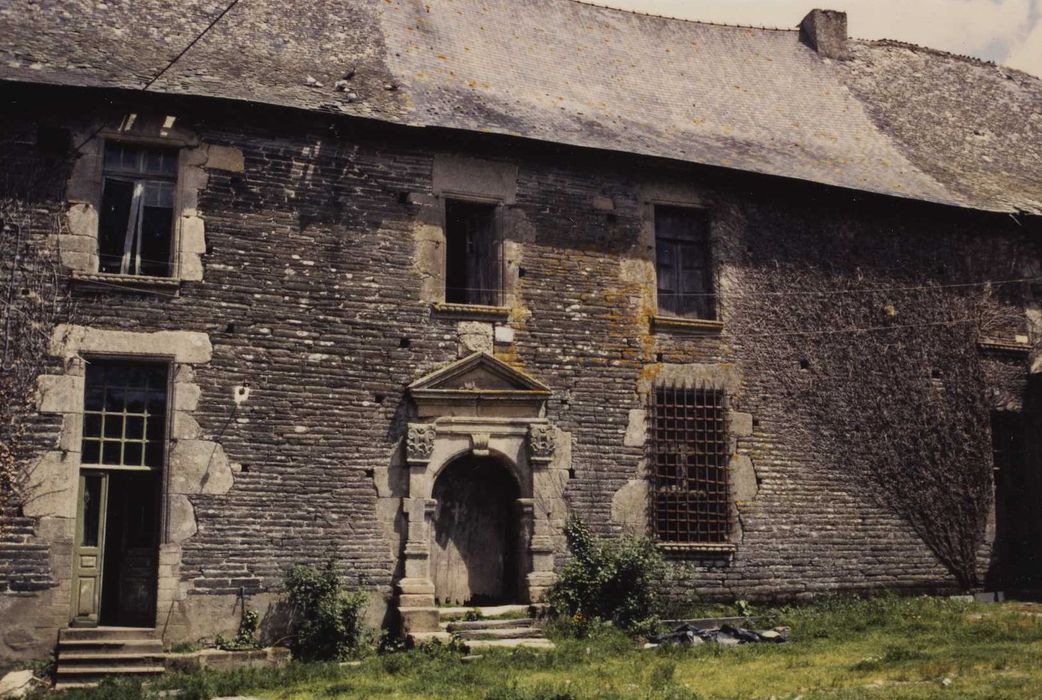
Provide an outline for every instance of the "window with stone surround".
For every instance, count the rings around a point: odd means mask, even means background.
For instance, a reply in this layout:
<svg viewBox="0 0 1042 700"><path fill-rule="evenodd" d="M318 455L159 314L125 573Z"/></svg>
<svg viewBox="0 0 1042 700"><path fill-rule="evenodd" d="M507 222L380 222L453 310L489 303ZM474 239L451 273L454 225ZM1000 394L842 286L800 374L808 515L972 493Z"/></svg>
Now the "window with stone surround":
<svg viewBox="0 0 1042 700"><path fill-rule="evenodd" d="M177 149L138 145L106 140L104 145L102 186L98 238L99 271L103 273L165 277L171 276L178 163Z"/></svg>
<svg viewBox="0 0 1042 700"><path fill-rule="evenodd" d="M654 213L658 314L697 319L715 319L715 304L710 250L709 221L707 212L696 208L661 205L655 205Z"/></svg>
<svg viewBox="0 0 1042 700"><path fill-rule="evenodd" d="M650 394L648 434L649 470L651 497L651 522L653 531L660 542L680 544L720 544L728 542L731 529L728 434L725 392L719 389L658 386Z"/></svg>
<svg viewBox="0 0 1042 700"><path fill-rule="evenodd" d="M497 207L493 204L447 199L445 205L445 302L452 303L488 306L499 306L503 304L502 281L502 248L497 223Z"/></svg>
<svg viewBox="0 0 1042 700"><path fill-rule="evenodd" d="M81 464L110 468L140 470L162 469L165 457L168 389L168 365L160 362L134 362L91 358L86 367Z"/></svg>

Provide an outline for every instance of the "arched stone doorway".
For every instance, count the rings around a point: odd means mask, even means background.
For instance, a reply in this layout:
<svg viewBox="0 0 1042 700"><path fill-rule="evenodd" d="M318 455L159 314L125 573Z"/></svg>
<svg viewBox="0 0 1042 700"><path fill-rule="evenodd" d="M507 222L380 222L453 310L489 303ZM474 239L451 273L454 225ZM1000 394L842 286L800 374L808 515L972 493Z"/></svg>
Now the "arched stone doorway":
<svg viewBox="0 0 1042 700"><path fill-rule="evenodd" d="M403 572L397 583L403 633L438 632L441 613L435 603L539 602L555 580L553 532L563 527L567 508L563 495L570 468L570 451L566 433L559 432L545 417L545 401L552 394L545 385L490 355L477 352L417 380L407 387L416 411L403 439L407 481L402 506L404 521Z"/></svg>
<svg viewBox="0 0 1042 700"><path fill-rule="evenodd" d="M520 491L518 482L508 469L494 458L465 455L448 464L437 477L431 494L436 503L431 519L431 552L430 567L437 603L456 605L485 605L517 602L519 589L521 536L518 502Z"/></svg>

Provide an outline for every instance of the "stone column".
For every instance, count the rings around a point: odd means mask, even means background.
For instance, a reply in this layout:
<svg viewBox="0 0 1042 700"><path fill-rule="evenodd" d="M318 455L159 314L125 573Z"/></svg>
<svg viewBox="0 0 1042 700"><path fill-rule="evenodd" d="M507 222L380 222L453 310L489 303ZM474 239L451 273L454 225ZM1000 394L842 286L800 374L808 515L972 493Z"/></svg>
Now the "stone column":
<svg viewBox="0 0 1042 700"><path fill-rule="evenodd" d="M550 468L554 455L556 444L554 427L544 423L532 423L529 428L528 441L529 461L532 470L533 496L525 511L530 534L529 551L531 568L526 577L526 593L529 603L539 603L556 579L554 568L554 552L547 510L554 493L554 486Z"/></svg>
<svg viewBox="0 0 1042 700"><path fill-rule="evenodd" d="M429 574L429 535L427 521L429 512L435 503L430 497L432 489L428 472L428 462L433 452L436 430L433 424L412 423L408 427L406 441L406 460L409 473L409 489L407 497L403 499L403 508L407 523L404 556L404 577L398 582L399 592L399 605L405 633L437 631L439 619L437 610L434 606L434 586Z"/></svg>

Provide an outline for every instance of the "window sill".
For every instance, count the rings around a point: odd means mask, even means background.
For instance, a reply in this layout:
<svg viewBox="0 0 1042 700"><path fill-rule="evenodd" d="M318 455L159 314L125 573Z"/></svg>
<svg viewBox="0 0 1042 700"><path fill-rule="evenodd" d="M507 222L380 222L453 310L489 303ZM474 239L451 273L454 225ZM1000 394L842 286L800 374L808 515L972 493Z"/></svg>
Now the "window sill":
<svg viewBox="0 0 1042 700"><path fill-rule="evenodd" d="M736 545L732 543L689 543L667 542L657 542L656 546L660 549L668 553L694 553L728 555L733 554L736 550Z"/></svg>
<svg viewBox="0 0 1042 700"><path fill-rule="evenodd" d="M1004 354L1029 354L1032 349L1030 345L1001 340L990 338L982 338L978 343L978 348L983 351Z"/></svg>
<svg viewBox="0 0 1042 700"><path fill-rule="evenodd" d="M434 302L431 307L433 315L442 318L487 321L506 321L509 317L511 311L510 307L440 302Z"/></svg>
<svg viewBox="0 0 1042 700"><path fill-rule="evenodd" d="M656 315L652 319L652 332L666 332L705 335L718 335L722 332L724 325L722 321L705 319L698 319Z"/></svg>
<svg viewBox="0 0 1042 700"><path fill-rule="evenodd" d="M175 278L138 275L128 275L113 273L88 273L80 271L73 271L71 277L76 286L109 288L118 291L136 292L136 291L178 290L182 281Z"/></svg>

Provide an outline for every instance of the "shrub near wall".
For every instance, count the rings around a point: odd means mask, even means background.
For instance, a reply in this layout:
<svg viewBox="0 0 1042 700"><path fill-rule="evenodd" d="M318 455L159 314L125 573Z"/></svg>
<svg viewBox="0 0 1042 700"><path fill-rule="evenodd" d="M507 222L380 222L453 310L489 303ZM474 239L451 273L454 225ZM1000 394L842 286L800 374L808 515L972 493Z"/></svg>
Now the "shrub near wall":
<svg viewBox="0 0 1042 700"><path fill-rule="evenodd" d="M368 602L364 591L348 592L344 590L334 562L330 560L323 568L301 565L294 566L286 573L285 584L294 616L295 639L293 645L294 656L306 661L333 661L346 659L359 654L370 640L362 619Z"/></svg>
<svg viewBox="0 0 1042 700"><path fill-rule="evenodd" d="M650 539L626 537L612 541L595 538L585 524L579 518L571 518L566 526L565 533L572 558L562 571L559 579L549 594L550 605L556 613L570 616L581 633L592 622L599 620L608 621L625 630L635 633L650 632L655 623L659 600L659 583L666 574L666 564Z"/></svg>

